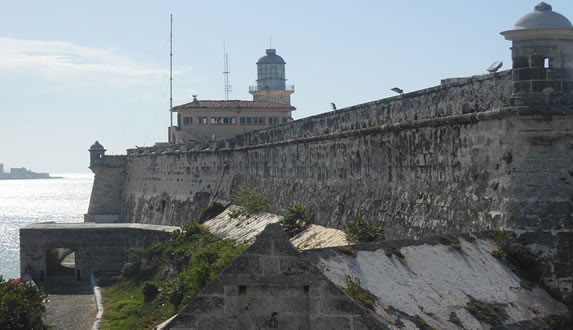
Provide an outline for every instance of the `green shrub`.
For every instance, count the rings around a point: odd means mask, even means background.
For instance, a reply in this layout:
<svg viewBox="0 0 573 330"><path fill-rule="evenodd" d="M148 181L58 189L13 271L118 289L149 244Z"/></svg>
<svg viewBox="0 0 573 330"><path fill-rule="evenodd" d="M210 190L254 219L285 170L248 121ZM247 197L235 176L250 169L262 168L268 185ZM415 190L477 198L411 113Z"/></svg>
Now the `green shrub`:
<svg viewBox="0 0 573 330"><path fill-rule="evenodd" d="M471 300L470 302L466 304L465 309L473 315L477 319L493 326L501 326L505 320L507 320L509 317L505 311L505 309L502 305L498 304L489 304L475 300Z"/></svg>
<svg viewBox="0 0 573 330"><path fill-rule="evenodd" d="M147 302L152 301L158 295L159 291L159 289L155 283L151 281L146 281L143 286L142 293L143 293L144 301Z"/></svg>
<svg viewBox="0 0 573 330"><path fill-rule="evenodd" d="M362 219L364 218L359 217L350 222L347 227L345 231L346 236L346 240L350 243L367 242L378 242L383 240L384 238L383 232L381 226L373 221Z"/></svg>
<svg viewBox="0 0 573 330"><path fill-rule="evenodd" d="M269 212L275 209L273 205L264 195L250 189L243 187L237 192L231 196L231 200L234 205L239 206L239 209L235 211L230 213L231 218L237 218L241 216L247 216L258 213L263 212Z"/></svg>
<svg viewBox="0 0 573 330"><path fill-rule="evenodd" d="M502 258L506 256L506 254L502 249L498 248L495 249L491 251L491 255L496 258Z"/></svg>
<svg viewBox="0 0 573 330"><path fill-rule="evenodd" d="M353 277L349 275L345 275L344 279L346 287L342 289L344 292L364 306L370 309L374 309L374 303L371 294L360 286L361 282L358 277Z"/></svg>
<svg viewBox="0 0 573 330"><path fill-rule="evenodd" d="M314 214L310 208L303 206L297 203L296 205L286 210L285 214L281 219L279 223L288 235L292 237L298 234L308 227L312 223L314 219Z"/></svg>
<svg viewBox="0 0 573 330"><path fill-rule="evenodd" d="M0 275L0 329L47 329L42 320L42 314L45 310L43 300L46 296L34 286L26 284L18 280L5 281Z"/></svg>

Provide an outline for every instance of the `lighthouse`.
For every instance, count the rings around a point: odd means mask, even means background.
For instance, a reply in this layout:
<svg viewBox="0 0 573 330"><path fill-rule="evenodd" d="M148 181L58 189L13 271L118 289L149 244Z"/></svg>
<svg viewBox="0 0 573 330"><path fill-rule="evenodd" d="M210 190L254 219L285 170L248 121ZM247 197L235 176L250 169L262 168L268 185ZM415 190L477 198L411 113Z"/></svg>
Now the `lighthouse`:
<svg viewBox="0 0 573 330"><path fill-rule="evenodd" d="M286 85L285 70L285 65L286 63L282 57L276 54L276 49L266 49L266 55L262 57L256 62L257 66L257 84L249 87L249 91L253 96L253 101L263 101L291 105L290 96L294 91L294 85Z"/></svg>

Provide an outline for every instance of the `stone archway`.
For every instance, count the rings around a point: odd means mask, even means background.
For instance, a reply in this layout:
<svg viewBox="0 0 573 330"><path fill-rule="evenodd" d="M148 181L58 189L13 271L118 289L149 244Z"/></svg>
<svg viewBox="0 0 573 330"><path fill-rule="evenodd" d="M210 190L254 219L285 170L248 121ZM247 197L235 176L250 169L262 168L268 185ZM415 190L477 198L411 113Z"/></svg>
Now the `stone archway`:
<svg viewBox="0 0 573 330"><path fill-rule="evenodd" d="M55 248L51 248L46 251L46 265L47 277L51 277L56 276L74 278L77 280L81 280L81 270L77 267L76 258L78 255L77 250L71 248L63 247L57 247Z"/></svg>

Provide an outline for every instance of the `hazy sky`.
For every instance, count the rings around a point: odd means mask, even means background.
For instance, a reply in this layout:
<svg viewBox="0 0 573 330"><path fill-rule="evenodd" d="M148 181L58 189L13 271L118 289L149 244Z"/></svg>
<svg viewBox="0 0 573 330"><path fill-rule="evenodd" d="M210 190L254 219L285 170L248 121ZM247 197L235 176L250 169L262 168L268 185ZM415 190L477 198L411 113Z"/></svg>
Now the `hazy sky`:
<svg viewBox="0 0 573 330"><path fill-rule="evenodd" d="M510 29L519 18L532 10L539 1L521 0L442 0L298 1L220 1L214 0L180 1L120 1L0 0L0 100L2 107L0 122L0 162L7 167L27 167L33 170L56 173L89 172L88 148L97 139L108 149L108 154L121 154L133 146L149 146L166 139L169 120L169 14L174 15L174 105L190 102L194 93L201 99L224 99L223 48L225 43L230 65L231 99L252 100L247 88L256 82L256 60L264 54L270 43L286 61L287 83L296 85L292 100L297 109L292 116L297 119L328 111L332 101L340 108L396 95L389 89L397 86L407 92L437 85L444 78L483 74L492 62L503 59L505 69L511 68L509 44L498 32ZM555 0L549 2L555 10L573 20L573 0Z"/></svg>

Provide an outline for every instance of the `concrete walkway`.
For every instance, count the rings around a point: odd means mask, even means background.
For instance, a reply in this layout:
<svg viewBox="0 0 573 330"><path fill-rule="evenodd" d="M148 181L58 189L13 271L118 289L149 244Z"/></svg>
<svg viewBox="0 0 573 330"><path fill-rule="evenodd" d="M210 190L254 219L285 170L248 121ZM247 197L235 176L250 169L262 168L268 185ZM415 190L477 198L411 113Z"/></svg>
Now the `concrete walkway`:
<svg viewBox="0 0 573 330"><path fill-rule="evenodd" d="M56 330L64 329L77 330L92 329L97 312L94 300L93 291L89 281L76 281L73 276L65 275L59 276L51 276L42 286L44 290L48 295L46 302L45 324L53 326Z"/></svg>

